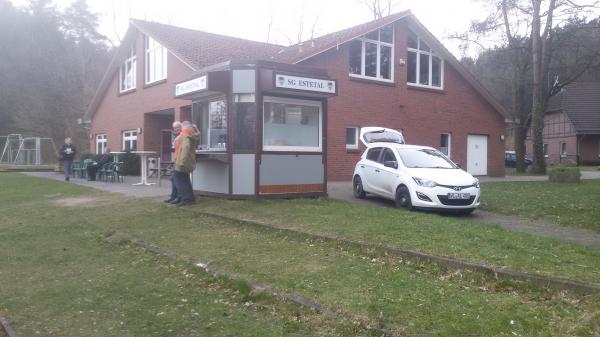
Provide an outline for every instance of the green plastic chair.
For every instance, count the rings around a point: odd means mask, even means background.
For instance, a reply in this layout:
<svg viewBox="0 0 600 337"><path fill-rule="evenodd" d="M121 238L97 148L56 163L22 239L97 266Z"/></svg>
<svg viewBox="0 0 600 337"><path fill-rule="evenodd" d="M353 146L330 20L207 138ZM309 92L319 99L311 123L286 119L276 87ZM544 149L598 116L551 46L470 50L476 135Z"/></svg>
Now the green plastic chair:
<svg viewBox="0 0 600 337"><path fill-rule="evenodd" d="M73 175L73 177L77 177L81 175L82 164L81 161L73 161L71 167L71 171Z"/></svg>
<svg viewBox="0 0 600 337"><path fill-rule="evenodd" d="M103 173L105 181L106 182L108 182L110 179L113 183L115 180L115 169L114 171L115 164L113 163L108 163L103 166Z"/></svg>
<svg viewBox="0 0 600 337"><path fill-rule="evenodd" d="M85 159L83 162L82 167L80 173L80 177L82 178L86 178L87 176L87 170L88 166L92 164L93 162L93 160L91 159Z"/></svg>
<svg viewBox="0 0 600 337"><path fill-rule="evenodd" d="M124 178L122 173L123 171L122 170L124 163L122 162L116 162L111 164L113 164L113 180L117 182L124 182Z"/></svg>

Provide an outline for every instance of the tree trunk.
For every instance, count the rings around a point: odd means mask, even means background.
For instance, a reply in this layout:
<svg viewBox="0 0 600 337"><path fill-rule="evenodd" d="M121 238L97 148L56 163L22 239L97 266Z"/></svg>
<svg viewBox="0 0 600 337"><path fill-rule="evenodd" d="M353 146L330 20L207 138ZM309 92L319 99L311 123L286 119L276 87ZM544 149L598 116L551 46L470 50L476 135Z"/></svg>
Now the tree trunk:
<svg viewBox="0 0 600 337"><path fill-rule="evenodd" d="M526 141L527 129L528 129L523 120L520 120L519 123L515 124L514 131L515 154L516 156L516 171L521 173L526 171L525 160L524 162L526 152L525 139Z"/></svg>
<svg viewBox="0 0 600 337"><path fill-rule="evenodd" d="M532 126L533 148L533 161L532 172L542 174L546 172L546 166L543 151L543 143L544 113L543 109L542 64L542 51L541 24L540 9L542 0L532 0L533 10L532 33L531 35L532 47L533 84L532 89Z"/></svg>
<svg viewBox="0 0 600 337"><path fill-rule="evenodd" d="M512 83L513 115L517 120L514 126L514 141L516 161L516 171L521 173L526 171L525 162L525 142L527 131L527 118L528 113L524 105L524 80L525 82L524 70L525 66L522 65L523 57L521 57L519 50L515 48L513 56L513 74Z"/></svg>

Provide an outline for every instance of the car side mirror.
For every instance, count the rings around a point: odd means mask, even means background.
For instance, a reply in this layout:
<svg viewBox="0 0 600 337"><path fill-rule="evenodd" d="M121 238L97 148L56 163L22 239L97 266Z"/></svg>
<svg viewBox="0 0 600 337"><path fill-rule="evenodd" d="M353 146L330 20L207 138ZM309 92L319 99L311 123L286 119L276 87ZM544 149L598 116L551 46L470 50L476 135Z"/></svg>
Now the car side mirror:
<svg viewBox="0 0 600 337"><path fill-rule="evenodd" d="M462 169L462 167L459 163L455 163L456 166L460 169Z"/></svg>
<svg viewBox="0 0 600 337"><path fill-rule="evenodd" d="M397 169L398 168L398 164L397 161L385 161L384 164L385 168L386 167Z"/></svg>

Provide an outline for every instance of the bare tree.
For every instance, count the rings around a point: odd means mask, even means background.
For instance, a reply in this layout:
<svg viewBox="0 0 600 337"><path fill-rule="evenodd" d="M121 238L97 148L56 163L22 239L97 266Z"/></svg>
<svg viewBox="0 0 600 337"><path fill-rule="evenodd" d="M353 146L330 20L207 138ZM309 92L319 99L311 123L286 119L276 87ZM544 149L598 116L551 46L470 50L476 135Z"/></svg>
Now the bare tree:
<svg viewBox="0 0 600 337"><path fill-rule="evenodd" d="M511 93L512 99L511 110L515 123L515 148L517 156L517 171L524 171L525 139L530 126L532 131L534 152L534 164L531 171L538 173L545 173L545 163L543 151L543 138L544 114L549 98L559 92L562 87L576 80L587 70L598 66L600 59L598 52L585 52L585 59L580 59L559 71L550 66L557 61L553 44L560 26L566 24L574 17L586 15L596 8L599 1L582 5L578 4L576 0L483 0L490 10L489 16L482 20L474 21L466 34L452 36L463 40L466 44L475 43L483 37L497 36L499 33L502 37L502 49L508 52L512 64ZM523 95L527 92L531 92L531 106L527 109ZM479 44L483 48L487 47Z"/></svg>
<svg viewBox="0 0 600 337"><path fill-rule="evenodd" d="M373 15L374 19L378 19L382 18L391 14L393 7L394 7L400 4L400 1L387 0L381 1L383 0L357 0L361 3L366 6ZM384 2L383 4L382 6L382 2Z"/></svg>
<svg viewBox="0 0 600 337"><path fill-rule="evenodd" d="M573 75L565 81L557 76L551 85L545 85L544 80L548 74L553 55L552 45L554 37L553 30L556 18L578 14L588 8L597 8L600 2L596 1L588 4L579 4L573 0L531 0L531 6L517 8L524 14L531 16L531 39L533 78L532 93L532 118L531 129L533 140L533 163L532 172L537 173L545 173L546 169L543 147L544 114L547 106L548 99L559 91L558 89L563 87L579 77Z"/></svg>

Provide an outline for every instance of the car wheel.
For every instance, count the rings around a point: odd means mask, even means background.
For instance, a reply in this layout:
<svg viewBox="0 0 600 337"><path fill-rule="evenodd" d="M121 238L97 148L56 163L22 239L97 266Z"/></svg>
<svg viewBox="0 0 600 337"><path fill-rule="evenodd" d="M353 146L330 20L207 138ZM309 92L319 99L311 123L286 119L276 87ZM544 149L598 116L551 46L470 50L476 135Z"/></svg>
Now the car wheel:
<svg viewBox="0 0 600 337"><path fill-rule="evenodd" d="M400 186L396 191L395 202L397 207L402 208L409 210L413 209L410 192L406 186Z"/></svg>
<svg viewBox="0 0 600 337"><path fill-rule="evenodd" d="M366 194L363 188L362 181L360 177L361 176L355 176L355 178L353 180L353 196L360 199L365 198Z"/></svg>

